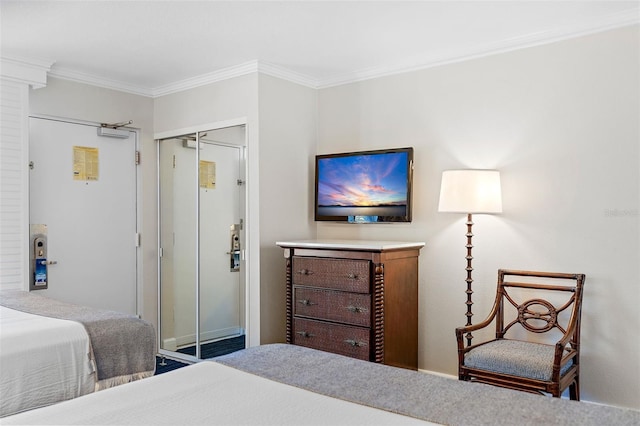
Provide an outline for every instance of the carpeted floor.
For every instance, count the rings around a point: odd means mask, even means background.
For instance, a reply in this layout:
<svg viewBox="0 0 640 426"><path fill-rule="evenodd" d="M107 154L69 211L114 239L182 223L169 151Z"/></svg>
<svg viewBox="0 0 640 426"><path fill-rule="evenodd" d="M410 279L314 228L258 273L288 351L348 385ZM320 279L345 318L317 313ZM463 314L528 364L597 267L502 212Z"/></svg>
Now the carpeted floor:
<svg viewBox="0 0 640 426"><path fill-rule="evenodd" d="M205 344L201 346L201 359L208 359L213 358L231 353L245 348L245 335L235 337L226 339ZM192 346L184 348L178 349L178 352L190 355L195 356L195 346Z"/></svg>
<svg viewBox="0 0 640 426"><path fill-rule="evenodd" d="M201 359L209 359L228 354L245 348L245 336L244 335L222 340L202 345L201 352ZM163 357L156 357L156 370L155 375L165 373L191 364L184 362L175 360L165 357L163 362ZM178 352L190 355L195 356L195 346L179 349Z"/></svg>
<svg viewBox="0 0 640 426"><path fill-rule="evenodd" d="M156 356L156 368L155 375L159 375L179 368L184 367L191 364L167 358L164 358L164 366L162 357Z"/></svg>

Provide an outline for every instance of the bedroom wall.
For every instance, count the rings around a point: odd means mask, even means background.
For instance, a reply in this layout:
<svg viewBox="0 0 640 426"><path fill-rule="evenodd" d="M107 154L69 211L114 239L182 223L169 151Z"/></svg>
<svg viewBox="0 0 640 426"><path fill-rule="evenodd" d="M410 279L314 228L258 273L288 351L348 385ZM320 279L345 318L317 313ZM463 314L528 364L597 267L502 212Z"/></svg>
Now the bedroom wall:
<svg viewBox="0 0 640 426"><path fill-rule="evenodd" d="M307 210L310 205L301 206L301 201L310 200L309 163L315 151L316 90L262 74L251 74L155 99L155 131L160 132L242 117L247 117L249 164L249 194L251 208L247 231L252 255L248 260L258 272L259 276L250 277L252 306L258 307L249 313L254 331L260 329L260 335L251 337L251 345L284 341L284 270L282 253L274 243L278 240L294 236L298 238L313 238L316 229Z"/></svg>
<svg viewBox="0 0 640 426"><path fill-rule="evenodd" d="M254 344L284 341L284 273L282 251L274 244L278 240L292 238L315 238L315 225L312 220L311 206L313 173L312 160L315 153L317 104L316 90L280 79L264 75L250 74L154 99L50 77L46 88L30 91L30 114L39 114L98 122L118 122L132 119L134 127L141 128L142 180L143 317L157 326L157 248L156 149L154 134L188 127L246 117L248 123L249 153L252 172L249 198L260 201L254 204L253 219L249 223L252 252L257 254L248 259L260 275L249 279L258 291L253 291L252 304L261 307L250 313L253 327L262 331L250 344Z"/></svg>
<svg viewBox="0 0 640 426"><path fill-rule="evenodd" d="M248 182L247 190L249 203L249 216L247 220L246 234L248 250L253 255L247 258L249 282L249 294L251 305L259 307L254 311L249 312L247 341L251 345L258 345L260 340L259 295L260 278L258 272L252 275L254 271L259 271L260 260L259 241L254 235L259 235L259 182L257 178L257 166L253 163L259 156L258 144L257 105L257 74L247 74L195 88L154 98L154 130L156 134L239 119L243 119L247 122ZM157 227L157 216L153 220Z"/></svg>
<svg viewBox="0 0 640 426"><path fill-rule="evenodd" d="M262 343L285 342L285 276L283 250L274 243L289 239L315 239L315 227L312 208L314 171L313 166L316 144L317 90L266 75L260 73L259 82L260 179L260 213L261 227L260 235L261 257L261 331Z"/></svg>
<svg viewBox="0 0 640 426"><path fill-rule="evenodd" d="M409 146L415 147L414 219L411 224L369 225L317 224L317 238L341 238L426 241L419 263L419 368L454 375L458 374L454 328L465 324L465 215L436 212L442 170L461 168L494 168L502 171L503 215L474 215L474 323L486 317L495 294L496 270L500 268L586 273L583 308L581 389L583 400L640 409L640 341L637 337L640 321L637 308L640 251L639 94L640 34L638 25L559 42L413 72L320 90L318 97L318 153Z"/></svg>
<svg viewBox="0 0 640 426"><path fill-rule="evenodd" d="M45 88L29 90L30 114L39 114L85 121L114 123L133 120L132 127L140 129L140 141L142 185L142 221L141 228L143 265L142 276L142 317L156 324L157 314L157 268L155 260L157 253L156 224L146 218L156 218L156 178L155 143L153 139L153 98L146 97L50 77Z"/></svg>

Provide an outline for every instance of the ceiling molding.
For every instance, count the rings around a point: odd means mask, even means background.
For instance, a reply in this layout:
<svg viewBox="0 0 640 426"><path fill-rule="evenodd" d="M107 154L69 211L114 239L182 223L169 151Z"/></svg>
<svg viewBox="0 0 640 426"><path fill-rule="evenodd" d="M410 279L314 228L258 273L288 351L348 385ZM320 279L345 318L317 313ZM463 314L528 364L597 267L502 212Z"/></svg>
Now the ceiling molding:
<svg viewBox="0 0 640 426"><path fill-rule="evenodd" d="M50 76L153 98L187 90L252 73L258 72L312 88L321 89L387 76L434 67L555 42L640 23L640 18L636 8L579 23L556 30L543 31L484 45L473 45L443 54L419 58L409 62L395 64L391 66L369 68L328 79L319 80L277 65L256 60L229 67L209 73L157 87L140 87L117 81L102 78L55 66L51 67Z"/></svg>
<svg viewBox="0 0 640 426"><path fill-rule="evenodd" d="M0 57L0 76L4 79L27 84L36 89L45 87L47 82L47 73L51 70L52 63L50 62L25 58L7 57Z"/></svg>
<svg viewBox="0 0 640 426"><path fill-rule="evenodd" d="M393 66L368 68L348 75L339 76L332 79L326 79L318 82L318 89L327 88L387 76L434 67L507 52L556 42L627 26L639 24L640 18L636 8L598 18L586 23L582 23L556 30L543 31L519 37L511 38L490 44L471 46L439 56L424 57L404 64L397 64Z"/></svg>
<svg viewBox="0 0 640 426"><path fill-rule="evenodd" d="M229 67L209 73L183 80L153 89L153 97L157 97L179 92L229 79L257 72L258 70L258 61L253 60L242 64Z"/></svg>
<svg viewBox="0 0 640 426"><path fill-rule="evenodd" d="M50 72L50 76L77 82L154 98L180 92L229 79L253 73L259 72L309 87L317 89L317 81L311 77L300 74L276 65L255 60L191 78L154 88L133 86L120 82L109 80L63 68L57 67Z"/></svg>
<svg viewBox="0 0 640 426"><path fill-rule="evenodd" d="M295 83L312 88L317 89L318 87L318 81L315 79L306 75L295 72L283 67L260 61L258 63L258 72Z"/></svg>
<svg viewBox="0 0 640 426"><path fill-rule="evenodd" d="M49 73L50 76L61 79L99 87L147 97L153 97L153 89L148 87L142 87L129 84L124 82L112 80L97 76L76 71L72 69L61 67L54 65Z"/></svg>

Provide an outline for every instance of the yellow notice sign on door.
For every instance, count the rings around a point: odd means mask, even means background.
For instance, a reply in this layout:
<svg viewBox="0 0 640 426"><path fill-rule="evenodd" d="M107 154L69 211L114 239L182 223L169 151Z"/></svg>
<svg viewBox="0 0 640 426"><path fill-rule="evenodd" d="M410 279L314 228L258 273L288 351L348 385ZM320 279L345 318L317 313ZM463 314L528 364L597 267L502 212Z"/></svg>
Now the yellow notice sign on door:
<svg viewBox="0 0 640 426"><path fill-rule="evenodd" d="M98 148L91 147L73 146L73 180L92 181L98 181L99 163Z"/></svg>
<svg viewBox="0 0 640 426"><path fill-rule="evenodd" d="M216 179L216 164L215 162L200 160L199 165L199 177L200 187L208 189L215 189Z"/></svg>

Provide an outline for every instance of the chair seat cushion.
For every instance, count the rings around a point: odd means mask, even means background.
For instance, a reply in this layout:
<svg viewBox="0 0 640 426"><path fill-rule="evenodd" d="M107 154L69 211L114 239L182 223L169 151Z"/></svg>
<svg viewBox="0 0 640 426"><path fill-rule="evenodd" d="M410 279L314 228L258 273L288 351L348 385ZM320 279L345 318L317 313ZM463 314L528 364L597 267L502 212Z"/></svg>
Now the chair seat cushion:
<svg viewBox="0 0 640 426"><path fill-rule="evenodd" d="M555 346L537 343L503 339L498 339L470 350L465 356L464 365L471 368L475 368L493 372L546 381L551 380ZM561 376L574 364L572 359L561 370Z"/></svg>

